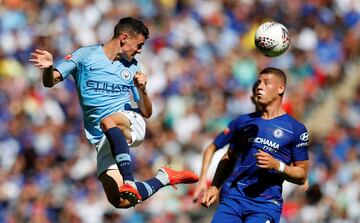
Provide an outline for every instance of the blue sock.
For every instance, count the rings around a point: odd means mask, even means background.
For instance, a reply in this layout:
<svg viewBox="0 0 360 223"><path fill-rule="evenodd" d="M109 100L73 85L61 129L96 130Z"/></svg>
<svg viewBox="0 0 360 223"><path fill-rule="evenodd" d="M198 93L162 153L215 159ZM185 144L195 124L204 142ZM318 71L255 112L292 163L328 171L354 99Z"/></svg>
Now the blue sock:
<svg viewBox="0 0 360 223"><path fill-rule="evenodd" d="M144 201L151 196L157 191L161 188L165 186L165 185L161 183L161 181L156 178L153 178L143 182L136 182L137 189L142 198L143 202Z"/></svg>
<svg viewBox="0 0 360 223"><path fill-rule="evenodd" d="M134 178L131 166L131 160L129 152L129 148L128 144L124 135L119 128L115 127L108 129L105 133L106 136L109 142L111 147L111 151L119 170L125 182L130 181L134 182Z"/></svg>

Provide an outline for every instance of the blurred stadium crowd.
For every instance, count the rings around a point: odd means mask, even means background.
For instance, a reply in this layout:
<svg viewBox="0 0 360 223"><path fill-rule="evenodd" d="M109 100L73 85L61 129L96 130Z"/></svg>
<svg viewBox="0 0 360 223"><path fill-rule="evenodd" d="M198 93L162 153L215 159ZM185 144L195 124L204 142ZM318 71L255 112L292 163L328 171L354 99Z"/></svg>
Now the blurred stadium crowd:
<svg viewBox="0 0 360 223"><path fill-rule="evenodd" d="M250 100L252 86L260 69L266 66L274 66L284 69L288 75L288 86L284 106L287 112L305 123L314 112L325 112L319 108L332 92L348 78L359 74L348 67L356 67L359 72L360 38L360 0L256 0L80 0L0 0L0 222L34 222L38 223L59 222L63 223L136 222L168 223L209 222L214 211L192 203L193 186L180 186L178 191L168 188L164 189L138 207L126 210L117 210L109 206L95 173L96 163L96 150L86 141L82 128L82 119L73 82L68 79L52 89L43 88L41 81L41 70L32 67L28 62L30 52L37 48L50 50L59 59L81 46L104 42L112 36L114 26L120 17L133 16L143 19L150 29L150 37L138 58L144 72L149 75L148 90L153 101L154 114L147 122L147 138L140 147L132 149L135 173L138 179L148 179L160 165L168 164L176 169L189 168L199 173L203 149L217 133L221 131L233 117L255 110ZM311 157L310 184L309 190L305 192L293 185L285 185L284 195L285 199L282 222L360 222L360 83L358 81L350 97L337 102L338 106L332 113L334 118L330 128L320 132L309 129L311 144L309 148ZM292 42L288 52L277 58L267 58L255 50L253 42L254 31L259 24L271 19L283 23L289 30ZM329 122L315 119L310 122Z"/></svg>

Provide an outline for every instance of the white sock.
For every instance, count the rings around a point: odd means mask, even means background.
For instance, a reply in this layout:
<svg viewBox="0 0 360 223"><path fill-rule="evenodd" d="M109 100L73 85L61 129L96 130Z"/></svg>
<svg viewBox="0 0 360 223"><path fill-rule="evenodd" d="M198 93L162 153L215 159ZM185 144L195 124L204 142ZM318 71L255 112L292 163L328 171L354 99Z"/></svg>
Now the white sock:
<svg viewBox="0 0 360 223"><path fill-rule="evenodd" d="M170 183L169 178L167 173L161 169L159 169L155 178L156 178L164 185L168 185Z"/></svg>

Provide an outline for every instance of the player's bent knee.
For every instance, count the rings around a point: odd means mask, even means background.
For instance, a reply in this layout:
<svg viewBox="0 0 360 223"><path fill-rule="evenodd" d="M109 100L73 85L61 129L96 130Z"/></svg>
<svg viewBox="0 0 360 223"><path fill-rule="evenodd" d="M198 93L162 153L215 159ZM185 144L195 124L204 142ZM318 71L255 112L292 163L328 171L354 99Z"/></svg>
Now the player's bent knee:
<svg viewBox="0 0 360 223"><path fill-rule="evenodd" d="M100 120L100 126L103 131L104 132L105 132L109 129L114 127L118 127L119 128L123 131L126 129L130 129L130 122L126 116L121 113L114 113Z"/></svg>
<svg viewBox="0 0 360 223"><path fill-rule="evenodd" d="M104 132L113 127L116 127L116 125L111 116L110 116L103 118L100 122L100 126L101 128Z"/></svg>

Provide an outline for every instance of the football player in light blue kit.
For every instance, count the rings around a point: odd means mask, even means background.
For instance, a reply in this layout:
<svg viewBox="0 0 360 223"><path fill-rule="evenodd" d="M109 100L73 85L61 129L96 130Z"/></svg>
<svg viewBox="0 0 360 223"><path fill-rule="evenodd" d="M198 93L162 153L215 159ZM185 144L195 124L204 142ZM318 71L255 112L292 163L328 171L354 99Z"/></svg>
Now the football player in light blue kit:
<svg viewBox="0 0 360 223"><path fill-rule="evenodd" d="M155 178L142 182L135 182L131 166L131 161L129 151L129 146L137 146L144 140L146 126L143 117L148 118L152 115L152 105L146 91L147 78L140 70L138 63L134 58L136 54L141 53L141 49L149 35L148 28L140 21L130 17L120 19L115 27L113 38L104 45L100 44L80 48L68 55L53 67L53 57L49 52L37 49L32 55L30 61L37 67L43 68L43 83L45 87L51 87L71 75L74 78L79 100L83 113L85 133L90 143L96 145L97 155L97 175L102 184L108 200L114 207L123 208L134 206L149 197L162 187L182 183L195 183L199 177L190 171L176 171L166 167L160 168ZM131 91L138 106L136 109L132 108L130 99Z"/></svg>
<svg viewBox="0 0 360 223"><path fill-rule="evenodd" d="M308 168L308 134L305 126L290 116L282 109L281 105L286 85L286 76L282 70L275 68L266 68L260 72L257 84L256 95L262 111L241 116L230 125L230 130L226 133L230 139L230 147L219 163L211 187L204 193L202 204L207 207L214 203L219 193L219 189L230 174L236 176L231 183L226 198L222 200L211 222L224 222L270 223L279 222L282 209L282 184L284 180L298 184L304 184L307 178Z"/></svg>

